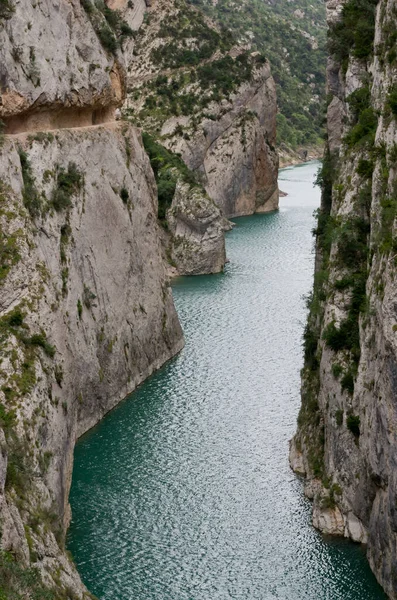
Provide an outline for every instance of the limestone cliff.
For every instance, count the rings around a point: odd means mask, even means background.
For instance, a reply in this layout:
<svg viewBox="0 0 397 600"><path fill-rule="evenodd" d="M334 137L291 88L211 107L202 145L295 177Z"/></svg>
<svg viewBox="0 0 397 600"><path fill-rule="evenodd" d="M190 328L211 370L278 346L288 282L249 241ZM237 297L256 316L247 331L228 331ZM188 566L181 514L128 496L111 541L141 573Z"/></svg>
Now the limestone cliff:
<svg viewBox="0 0 397 600"><path fill-rule="evenodd" d="M156 0L148 10L142 23L137 23L137 33L129 45L126 57L128 77L127 98L123 112L125 117L152 134L167 149L180 156L189 169L195 174L211 201L205 210L213 212L214 203L225 217L230 217L274 210L278 207L278 192L277 181L278 159L275 149L276 123L277 109L275 87L268 62L258 53L250 53L249 46L237 48L231 34L203 16L200 11L183 2L171 0ZM128 21L137 8L132 9L126 4L123 14ZM214 261L214 270L219 270L223 249ZM222 233L222 223L219 215L217 230Z"/></svg>
<svg viewBox="0 0 397 600"><path fill-rule="evenodd" d="M331 0L327 4L330 54L327 71L329 95L328 118L328 145L319 178L323 191L316 232L316 268L314 290L309 302L310 313L305 332L305 364L302 374L302 406L298 420L298 431L291 445L291 463L294 469L308 477L307 494L314 499L313 523L324 532L342 535L367 544L368 559L376 576L390 598L397 598L397 515L396 508L397 486L397 307L396 264L397 165L397 66L395 44L397 9L393 0L361 4L355 0L349 0L344 4Z"/></svg>
<svg viewBox="0 0 397 600"><path fill-rule="evenodd" d="M64 549L64 538L69 519L68 498L75 440L183 346L183 340L163 262L157 214L157 187L138 130L113 120L115 107L123 100L124 78L118 46L109 51L109 38L116 40L117 26L112 38L97 34L108 27L102 17L76 1L52 0L33 5L27 2L1 4L0 43L1 68L0 113L7 129L0 150L0 586L4 597L24 598L49 587L48 598L90 598Z"/></svg>

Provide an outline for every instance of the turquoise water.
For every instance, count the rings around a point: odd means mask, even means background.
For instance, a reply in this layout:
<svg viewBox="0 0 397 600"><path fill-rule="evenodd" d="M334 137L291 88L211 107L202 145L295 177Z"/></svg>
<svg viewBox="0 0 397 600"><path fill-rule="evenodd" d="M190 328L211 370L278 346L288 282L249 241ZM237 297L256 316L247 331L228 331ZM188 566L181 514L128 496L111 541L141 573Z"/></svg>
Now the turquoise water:
<svg viewBox="0 0 397 600"><path fill-rule="evenodd" d="M186 337L186 348L84 437L76 447L71 500L73 515L68 542L86 586L102 600L372 600L385 598L369 568L362 547L340 540L326 540L311 527L310 503L303 496L301 483L288 466L288 441L294 433L299 406L299 372L302 365L301 341L305 314L304 298L312 286L313 263L312 214L319 204L319 192L311 185L318 165L311 163L280 172L280 187L290 194L281 200L279 213L236 219L236 228L227 236L227 250L230 261L223 275L179 279L174 286L174 297Z"/></svg>

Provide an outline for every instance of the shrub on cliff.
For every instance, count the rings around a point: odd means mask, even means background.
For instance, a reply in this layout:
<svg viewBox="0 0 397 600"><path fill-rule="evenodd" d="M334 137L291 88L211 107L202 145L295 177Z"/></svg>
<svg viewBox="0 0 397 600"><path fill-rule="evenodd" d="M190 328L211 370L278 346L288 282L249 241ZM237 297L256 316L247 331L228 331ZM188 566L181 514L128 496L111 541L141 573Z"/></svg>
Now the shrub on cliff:
<svg viewBox="0 0 397 600"><path fill-rule="evenodd" d="M365 59L372 55L375 29L375 11L378 0L348 0L343 6L340 20L335 23L330 29L329 34L329 51L335 58L341 62L345 69L350 55L360 59Z"/></svg>
<svg viewBox="0 0 397 600"><path fill-rule="evenodd" d="M360 435L360 417L351 414L347 417L346 422L347 427L357 439Z"/></svg>
<svg viewBox="0 0 397 600"><path fill-rule="evenodd" d="M178 179L182 179L186 183L190 185L199 185L194 175L179 157L165 148L160 144L151 136L144 132L142 136L145 149L149 157L156 181L158 190L158 217L162 224L166 224L166 214L168 209L171 205L174 195Z"/></svg>
<svg viewBox="0 0 397 600"><path fill-rule="evenodd" d="M74 163L69 163L67 170L60 168L57 175L57 183L52 195L52 204L56 211L60 211L70 206L72 197L81 189L83 182L83 176Z"/></svg>

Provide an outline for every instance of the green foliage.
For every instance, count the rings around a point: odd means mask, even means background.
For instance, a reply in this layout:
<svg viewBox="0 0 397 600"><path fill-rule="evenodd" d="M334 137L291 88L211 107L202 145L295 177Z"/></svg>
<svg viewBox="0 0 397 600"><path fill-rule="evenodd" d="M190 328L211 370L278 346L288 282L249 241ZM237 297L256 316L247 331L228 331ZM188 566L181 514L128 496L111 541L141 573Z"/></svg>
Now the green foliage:
<svg viewBox="0 0 397 600"><path fill-rule="evenodd" d="M351 352L353 359L358 363L360 355L359 318L360 313L365 306L365 301L366 297L365 293L366 275L356 277L352 291L352 296L347 317L340 324L337 328L335 322L331 322L324 330L323 334L323 338L329 348L336 352L343 350L347 350Z"/></svg>
<svg viewBox="0 0 397 600"><path fill-rule="evenodd" d="M96 32L98 36L101 43L106 50L113 54L116 54L118 47L118 43L116 38L114 34L108 26L105 24L97 28Z"/></svg>
<svg viewBox="0 0 397 600"><path fill-rule="evenodd" d="M194 175L177 155L166 149L151 136L144 132L142 135L145 149L149 157L156 180L158 189L158 217L160 221L164 223L166 219L166 212L171 205L178 179L182 179L186 183L190 185L198 185Z"/></svg>
<svg viewBox="0 0 397 600"><path fill-rule="evenodd" d="M81 190L83 183L83 175L77 168L75 163L69 163L67 171L63 168L60 168L57 174L56 186L52 194L52 204L56 211L59 212L64 209L70 207L72 203L72 197Z"/></svg>
<svg viewBox="0 0 397 600"><path fill-rule="evenodd" d="M356 374L355 370L348 370L343 376L341 380L341 389L347 391L348 393L352 395L354 391L355 379Z"/></svg>
<svg viewBox="0 0 397 600"><path fill-rule="evenodd" d="M284 143L294 147L299 145L318 144L322 133L323 108L325 97L325 73L324 66L326 59L325 47L326 43L325 12L323 3L319 1L297 0L293 3L281 2L263 2L263 0L252 0L239 2L237 9L234 0L219 0L215 3L210 0L190 0L190 3L202 8L206 14L232 32L239 43L250 43L253 50L258 51L269 59L276 84L279 109L278 122L278 143ZM309 33L316 40L318 47L314 47L308 39L302 35L302 31ZM301 12L299 17L295 12L298 8ZM180 39L176 31L175 39Z"/></svg>
<svg viewBox="0 0 397 600"><path fill-rule="evenodd" d="M343 422L344 411L342 409L338 409L335 413L335 417L336 421L338 427L342 426Z"/></svg>
<svg viewBox="0 0 397 600"><path fill-rule="evenodd" d="M249 54L246 52L233 59L228 55L210 63L200 66L197 70L198 79L200 83L200 87L204 90L211 86L215 86L218 96L227 96L239 86L242 82L250 79L253 66L252 61L250 61Z"/></svg>
<svg viewBox="0 0 397 600"><path fill-rule="evenodd" d="M371 150L374 145L375 135L378 122L378 118L371 105L371 94L368 86L363 86L352 93L346 100L350 107L353 119L352 127L344 140L348 147L352 147L358 144L362 145L367 144Z"/></svg>
<svg viewBox="0 0 397 600"><path fill-rule="evenodd" d="M379 249L382 254L386 254L392 251L396 251L397 247L396 241L393 235L393 228L397 213L397 185L396 183L392 194L384 196L380 201L381 209L381 222L379 234Z"/></svg>
<svg viewBox="0 0 397 600"><path fill-rule="evenodd" d="M372 178L374 167L374 161L361 158L360 159L357 168L357 174L365 178L365 179L369 179Z"/></svg>
<svg viewBox="0 0 397 600"><path fill-rule="evenodd" d="M67 590L52 590L45 587L42 581L39 570L32 568L24 568L21 563L10 552L0 551L0 600L24 600L28 598L32 600L65 600L68 598L74 600L74 594L70 594Z"/></svg>
<svg viewBox="0 0 397 600"><path fill-rule="evenodd" d="M333 363L331 368L333 376L337 379L343 372L343 368L340 364L336 363Z"/></svg>
<svg viewBox="0 0 397 600"><path fill-rule="evenodd" d="M14 410L8 411L4 405L0 403L0 427L7 433L14 425L16 421L15 411Z"/></svg>
<svg viewBox="0 0 397 600"><path fill-rule="evenodd" d="M347 427L353 434L357 439L360 435L360 417L352 414L351 414L347 416L346 423Z"/></svg>
<svg viewBox="0 0 397 600"><path fill-rule="evenodd" d="M341 62L346 70L349 54L360 59L368 59L373 51L373 47L375 28L375 11L378 0L348 0L343 6L340 19L330 27L329 36L329 50L335 59Z"/></svg>
<svg viewBox="0 0 397 600"><path fill-rule="evenodd" d="M13 3L9 0L0 0L0 19L10 19L15 9Z"/></svg>
<svg viewBox="0 0 397 600"><path fill-rule="evenodd" d="M375 139L375 135L378 122L378 118L371 106L361 112L358 122L347 135L345 139L346 144L350 147L352 147L360 142L361 144L366 143L373 145Z"/></svg>
<svg viewBox="0 0 397 600"><path fill-rule="evenodd" d="M189 6L185 6L182 11L169 15L166 21L162 23L157 36L169 41L152 51L152 61L166 68L177 68L183 66L198 66L203 60L210 59L216 50L229 50L233 44L233 39L229 31L223 29L219 32L213 28L209 27L199 11L192 10ZM194 47L186 42L195 39Z"/></svg>
<svg viewBox="0 0 397 600"><path fill-rule="evenodd" d="M85 11L92 23L98 37L103 47L112 54L116 54L119 47L121 47L125 38L134 36L134 32L123 19L120 11L111 9L103 0L80 0Z"/></svg>
<svg viewBox="0 0 397 600"><path fill-rule="evenodd" d="M38 217L40 213L42 204L41 198L37 190L29 159L27 153L20 147L18 151L20 159L24 187L22 193L23 201L31 216L34 218Z"/></svg>
<svg viewBox="0 0 397 600"><path fill-rule="evenodd" d="M390 109L395 119L396 117L397 119L397 84L394 84L391 88L388 94L387 99L387 105Z"/></svg>
<svg viewBox="0 0 397 600"><path fill-rule="evenodd" d="M366 263L368 252L368 237L370 229L369 222L362 218L352 217L339 226L337 233L337 259L341 267L345 267L354 271L361 271L361 267Z"/></svg>
<svg viewBox="0 0 397 600"><path fill-rule="evenodd" d="M50 344L48 342L45 335L42 333L40 334L35 334L30 337L22 337L21 339L27 346L31 345L32 346L36 346L40 347L44 350L45 354L51 358L53 358L55 354L55 348Z"/></svg>

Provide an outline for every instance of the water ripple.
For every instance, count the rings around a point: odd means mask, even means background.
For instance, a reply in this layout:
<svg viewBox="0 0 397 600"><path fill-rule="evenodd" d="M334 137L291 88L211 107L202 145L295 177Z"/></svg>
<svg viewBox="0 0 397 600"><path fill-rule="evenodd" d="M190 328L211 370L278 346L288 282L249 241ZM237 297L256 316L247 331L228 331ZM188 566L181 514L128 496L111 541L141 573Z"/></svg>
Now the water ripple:
<svg viewBox="0 0 397 600"><path fill-rule="evenodd" d="M227 235L227 249L230 260L225 275L180 279L174 285L174 296L186 336L186 348L77 444L71 498L73 517L68 543L87 587L102 600L372 600L385 598L369 569L362 548L342 540L325 540L311 527L310 504L303 498L301 482L290 471L287 460L288 440L293 434L299 407L299 373L302 363L301 341L305 312L303 296L311 289L313 265L312 214L320 199L312 184L317 165L313 164L281 172L282 187L289 195L282 202L279 213L237 219L235 229Z"/></svg>

